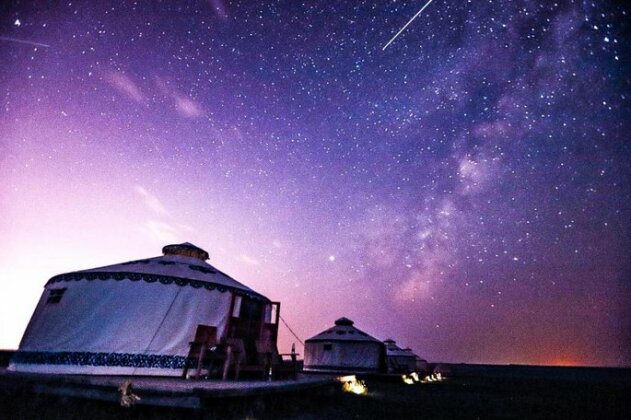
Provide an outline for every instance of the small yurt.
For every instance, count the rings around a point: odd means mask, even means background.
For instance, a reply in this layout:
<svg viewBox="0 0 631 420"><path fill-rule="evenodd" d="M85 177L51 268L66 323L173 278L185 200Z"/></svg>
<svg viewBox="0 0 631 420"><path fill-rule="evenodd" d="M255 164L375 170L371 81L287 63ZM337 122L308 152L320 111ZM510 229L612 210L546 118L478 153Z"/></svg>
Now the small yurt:
<svg viewBox="0 0 631 420"><path fill-rule="evenodd" d="M413 350L409 348L402 349L415 359L415 366L414 370L417 372L423 373L428 371L428 366L427 361L423 359L413 352Z"/></svg>
<svg viewBox="0 0 631 420"><path fill-rule="evenodd" d="M276 348L279 311L279 305L220 271L206 262L209 256L207 252L189 243L164 246L162 256L58 275L49 280L25 332L19 347L10 364L9 370L27 372L81 374L138 375L182 376L191 359L193 345L204 346L229 342L240 344L240 356L244 363L255 362L258 347Z"/></svg>
<svg viewBox="0 0 631 420"><path fill-rule="evenodd" d="M336 319L334 326L305 341L304 371L319 372L341 372L350 373L377 372L382 369L384 357L384 348L383 343L355 327L352 320L345 318Z"/></svg>
<svg viewBox="0 0 631 420"><path fill-rule="evenodd" d="M396 345L395 341L391 339L386 339L384 342L386 353L386 364L388 373L408 373L416 370L416 360L417 356L409 349L402 349Z"/></svg>
<svg viewBox="0 0 631 420"><path fill-rule="evenodd" d="M424 373L428 372L428 362L424 359L418 356L416 356L416 371L422 373Z"/></svg>

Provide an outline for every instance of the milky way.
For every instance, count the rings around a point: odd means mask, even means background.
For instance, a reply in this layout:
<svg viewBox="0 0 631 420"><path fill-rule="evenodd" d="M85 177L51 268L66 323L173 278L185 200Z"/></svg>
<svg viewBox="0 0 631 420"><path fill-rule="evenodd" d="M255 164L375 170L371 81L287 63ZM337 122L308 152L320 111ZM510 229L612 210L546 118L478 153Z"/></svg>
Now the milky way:
<svg viewBox="0 0 631 420"><path fill-rule="evenodd" d="M0 123L0 300L1 347L15 348L47 278L62 272L159 255L162 244L189 241L209 251L211 263L281 304L282 316L303 340L325 329L339 316L351 317L359 328L383 339L391 337L431 361L613 365L631 365L630 175L631 83L628 48L630 10L614 2L434 1L385 50L381 49L426 2L190 1L180 2L66 2L14 2L0 6L0 86L3 99ZM296 341L285 328L281 333L281 351Z"/></svg>

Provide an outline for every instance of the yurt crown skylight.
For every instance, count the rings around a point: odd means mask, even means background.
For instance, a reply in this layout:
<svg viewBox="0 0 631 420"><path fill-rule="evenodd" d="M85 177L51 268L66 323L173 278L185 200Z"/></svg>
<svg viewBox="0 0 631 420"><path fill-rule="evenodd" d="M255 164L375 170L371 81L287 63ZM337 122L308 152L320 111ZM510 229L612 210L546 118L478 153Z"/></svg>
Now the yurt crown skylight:
<svg viewBox="0 0 631 420"><path fill-rule="evenodd" d="M164 255L178 255L192 257L205 261L209 259L209 254L204 250L188 242L178 244L173 244L163 247L162 251Z"/></svg>

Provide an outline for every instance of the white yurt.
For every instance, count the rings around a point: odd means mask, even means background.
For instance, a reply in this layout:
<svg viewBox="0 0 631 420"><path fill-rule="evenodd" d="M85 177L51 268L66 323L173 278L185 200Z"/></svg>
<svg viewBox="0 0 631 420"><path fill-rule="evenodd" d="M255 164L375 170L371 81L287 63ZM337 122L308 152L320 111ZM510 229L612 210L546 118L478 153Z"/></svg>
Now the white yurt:
<svg viewBox="0 0 631 420"><path fill-rule="evenodd" d="M164 246L162 256L58 275L49 280L16 352L11 361L9 370L27 372L81 374L105 374L181 376L190 360L193 343L220 343L228 339L236 340L242 344L241 359L256 358L257 347L263 341L275 349L278 329L279 305L206 263L209 253L191 243Z"/></svg>
<svg viewBox="0 0 631 420"><path fill-rule="evenodd" d="M336 320L334 326L315 336L305 341L304 371L319 372L346 372L350 373L377 372L382 369L384 357L384 346L381 342L355 327L350 319L341 318Z"/></svg>
<svg viewBox="0 0 631 420"><path fill-rule="evenodd" d="M422 373L424 373L428 372L428 362L424 359L418 356L416 356L416 371Z"/></svg>
<svg viewBox="0 0 631 420"><path fill-rule="evenodd" d="M388 339L384 341L386 352L386 364L388 373L408 373L416 370L417 362L416 363L417 356L409 349L402 349L396 345L395 341L391 339Z"/></svg>
<svg viewBox="0 0 631 420"><path fill-rule="evenodd" d="M428 368L428 364L426 360L415 354L411 348L402 349L412 357L414 357L415 362L414 367L414 371L422 373L427 372Z"/></svg>

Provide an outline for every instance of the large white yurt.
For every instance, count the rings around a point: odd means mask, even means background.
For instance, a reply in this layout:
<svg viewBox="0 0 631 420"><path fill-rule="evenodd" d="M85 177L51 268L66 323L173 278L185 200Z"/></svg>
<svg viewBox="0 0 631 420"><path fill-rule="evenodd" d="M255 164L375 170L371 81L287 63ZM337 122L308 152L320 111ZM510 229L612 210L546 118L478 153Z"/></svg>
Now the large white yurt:
<svg viewBox="0 0 631 420"><path fill-rule="evenodd" d="M342 318L336 320L334 326L305 341L304 371L319 372L346 372L350 373L377 372L382 369L384 357L384 346L381 342L355 327L350 319Z"/></svg>
<svg viewBox="0 0 631 420"><path fill-rule="evenodd" d="M388 373L407 373L415 371L417 366L417 356L409 349L402 349L396 345L395 341L391 339L388 339L384 341L386 352L386 364Z"/></svg>
<svg viewBox="0 0 631 420"><path fill-rule="evenodd" d="M206 263L209 253L189 243L164 246L162 256L58 275L49 280L8 370L28 372L82 374L108 374L181 376L191 356L192 344L202 340L206 343L220 343L230 339L242 344L240 356L245 364L257 357L257 349L264 340L268 347L276 348L279 311L279 305Z"/></svg>

